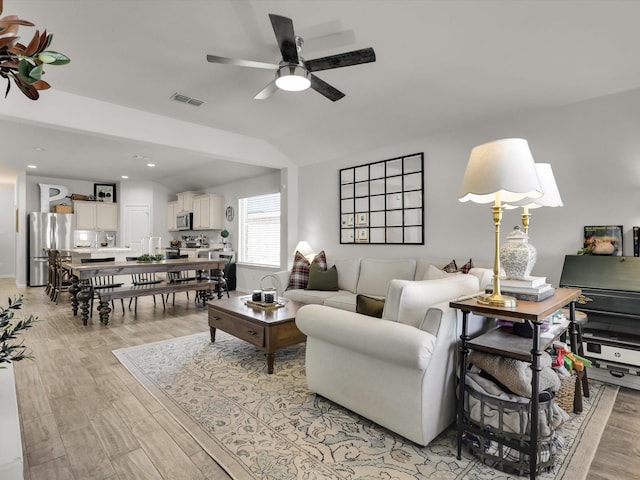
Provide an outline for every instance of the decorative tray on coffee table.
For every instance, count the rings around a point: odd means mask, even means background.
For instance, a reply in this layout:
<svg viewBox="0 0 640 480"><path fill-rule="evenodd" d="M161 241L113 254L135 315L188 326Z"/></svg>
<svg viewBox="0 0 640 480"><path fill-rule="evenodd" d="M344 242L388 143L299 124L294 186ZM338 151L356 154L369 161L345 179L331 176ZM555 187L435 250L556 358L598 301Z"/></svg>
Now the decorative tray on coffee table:
<svg viewBox="0 0 640 480"><path fill-rule="evenodd" d="M253 301L250 297L246 297L242 299L246 305L251 307L260 309L265 310L274 310L285 306L285 302L280 299L276 302L269 303L260 301Z"/></svg>

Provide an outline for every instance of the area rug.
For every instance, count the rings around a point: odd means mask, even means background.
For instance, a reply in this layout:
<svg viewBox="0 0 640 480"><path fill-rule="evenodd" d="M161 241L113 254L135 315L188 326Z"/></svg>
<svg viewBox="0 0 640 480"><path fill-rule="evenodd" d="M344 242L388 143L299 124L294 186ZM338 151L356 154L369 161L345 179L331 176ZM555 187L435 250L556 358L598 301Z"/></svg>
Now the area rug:
<svg viewBox="0 0 640 480"><path fill-rule="evenodd" d="M268 376L264 351L219 331L213 345L207 332L113 351L120 361L167 409L205 450L236 480L272 479L343 480L486 479L499 480L515 478L483 464L464 449L463 459L457 460L455 431L451 427L426 447L421 447L307 390L304 367L305 344L281 350L276 354L275 373ZM585 399L583 413L575 416L561 428L567 446L557 454L554 469L537 477L544 480L557 479L572 480L584 478L615 400L617 388L592 381L590 398Z"/></svg>

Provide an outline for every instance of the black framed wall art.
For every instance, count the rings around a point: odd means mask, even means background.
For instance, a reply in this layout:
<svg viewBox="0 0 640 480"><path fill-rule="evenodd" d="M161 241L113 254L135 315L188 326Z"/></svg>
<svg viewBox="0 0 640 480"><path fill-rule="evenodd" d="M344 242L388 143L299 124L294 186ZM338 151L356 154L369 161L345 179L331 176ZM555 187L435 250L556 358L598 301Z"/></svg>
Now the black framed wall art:
<svg viewBox="0 0 640 480"><path fill-rule="evenodd" d="M94 194L96 201L100 201L108 203L116 203L116 184L106 184L94 183Z"/></svg>
<svg viewBox="0 0 640 480"><path fill-rule="evenodd" d="M423 220L424 204L423 190L424 186L424 153L418 153L339 170L340 206L340 244L403 244L424 245L424 224Z"/></svg>

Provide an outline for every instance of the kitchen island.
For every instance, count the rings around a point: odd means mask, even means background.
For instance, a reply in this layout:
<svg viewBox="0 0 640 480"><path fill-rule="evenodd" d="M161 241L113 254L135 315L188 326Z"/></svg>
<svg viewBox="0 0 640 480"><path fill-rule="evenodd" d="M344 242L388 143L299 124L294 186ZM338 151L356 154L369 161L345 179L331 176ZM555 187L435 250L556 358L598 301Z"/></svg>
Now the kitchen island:
<svg viewBox="0 0 640 480"><path fill-rule="evenodd" d="M62 256L71 256L71 263L81 263L81 259L92 258L98 258L115 257L115 261L125 261L127 256L137 256L141 253L127 247L110 247L88 248L82 247L73 249L61 250Z"/></svg>

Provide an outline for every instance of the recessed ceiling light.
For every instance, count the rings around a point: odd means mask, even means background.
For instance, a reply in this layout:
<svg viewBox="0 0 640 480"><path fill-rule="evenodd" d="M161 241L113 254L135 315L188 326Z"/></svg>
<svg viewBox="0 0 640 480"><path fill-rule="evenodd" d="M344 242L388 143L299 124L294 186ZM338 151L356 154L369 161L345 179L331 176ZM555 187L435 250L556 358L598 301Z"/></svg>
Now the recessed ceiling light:
<svg viewBox="0 0 640 480"><path fill-rule="evenodd" d="M45 149L41 147L36 147L38 146L34 147L33 146L33 150L40 152L41 151L45 151Z"/></svg>
<svg viewBox="0 0 640 480"><path fill-rule="evenodd" d="M157 165L153 163L147 163L147 166L150 167L154 167Z"/></svg>
<svg viewBox="0 0 640 480"><path fill-rule="evenodd" d="M126 175L122 175L121 178L123 179L127 179L130 178Z"/></svg>
<svg viewBox="0 0 640 480"><path fill-rule="evenodd" d="M31 169L35 169L38 167L35 165L28 165L27 168Z"/></svg>

